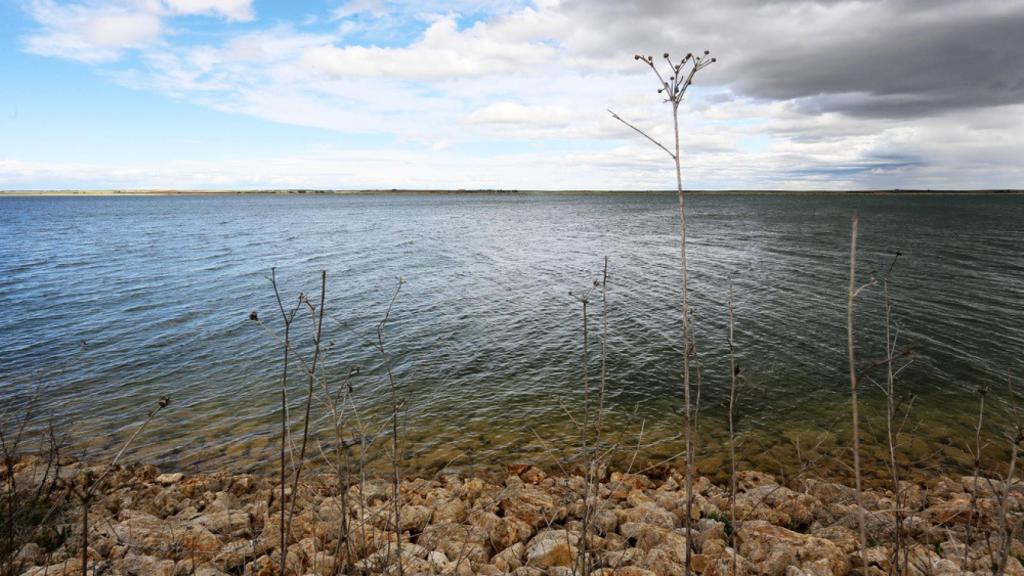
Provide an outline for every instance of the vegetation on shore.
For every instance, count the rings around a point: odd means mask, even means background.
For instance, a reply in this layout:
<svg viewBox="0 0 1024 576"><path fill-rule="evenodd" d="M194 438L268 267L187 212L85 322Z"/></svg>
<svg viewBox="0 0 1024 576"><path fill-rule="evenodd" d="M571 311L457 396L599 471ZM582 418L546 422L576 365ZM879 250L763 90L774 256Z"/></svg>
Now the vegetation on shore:
<svg viewBox="0 0 1024 576"><path fill-rule="evenodd" d="M952 574L1024 574L1024 544L1017 537L1006 542L1001 532L1002 510L1024 512L1024 484L1016 482L1004 492L1000 478L944 477L900 485L905 512L902 553L894 555L897 495L886 489L867 489L863 496L868 523L867 572L860 570L856 494L845 485L807 478L783 484L767 473L738 471L735 491L701 477L694 479L693 532L689 541L684 532L685 479L677 470L665 469L657 476L601 471L591 491L600 503L589 511L583 498L588 480L581 475L548 474L531 465L512 465L505 476L482 477L441 474L432 479L408 478L400 485L401 523L396 531L392 483L387 479L368 480L339 493L339 479L331 473L310 474L295 491L295 511L287 541L287 574L397 574L563 576L579 574L580 558L586 549L589 574L604 576L677 576L682 574L687 546L691 547L693 571L705 575ZM108 476L90 508L86 574L180 575L277 574L282 549L278 522L288 511L272 478L249 475L162 473L150 465L117 466ZM81 574L81 533L73 506L60 506L63 489L105 468L68 461L50 463L38 457L26 457L0 478L26 488L52 484L51 500L35 509L58 505L48 527L18 524L17 547L3 558L4 573L31 576Z"/></svg>

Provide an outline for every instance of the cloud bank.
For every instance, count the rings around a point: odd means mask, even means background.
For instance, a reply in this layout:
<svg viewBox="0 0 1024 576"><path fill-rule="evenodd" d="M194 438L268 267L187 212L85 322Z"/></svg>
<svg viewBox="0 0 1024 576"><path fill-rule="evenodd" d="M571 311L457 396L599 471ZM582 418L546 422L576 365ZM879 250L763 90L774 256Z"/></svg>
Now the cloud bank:
<svg viewBox="0 0 1024 576"><path fill-rule="evenodd" d="M700 74L682 116L687 186L698 188L1021 188L1024 142L1024 44L1015 38L1024 26L1024 2L928 0L804 0L695 2L672 0L542 0L526 5L506 2L402 3L356 0L319 14L267 19L247 0L145 0L116 3L34 1L28 9L37 28L21 40L25 52L81 62L123 86L275 123L331 130L346 144L333 152L314 151L250 160L178 158L181 173L143 164L115 177L116 163L88 165L10 159L0 165L0 185L7 187L88 173L91 181L143 186L179 186L184 174L205 176L195 186L260 186L246 175L260 174L266 185L346 187L670 188L674 179L663 154L608 117L608 107L667 141L669 110L659 99L651 73L633 61L632 54L713 50L720 61ZM187 33L188 15L218 23L218 34L197 38Z"/></svg>

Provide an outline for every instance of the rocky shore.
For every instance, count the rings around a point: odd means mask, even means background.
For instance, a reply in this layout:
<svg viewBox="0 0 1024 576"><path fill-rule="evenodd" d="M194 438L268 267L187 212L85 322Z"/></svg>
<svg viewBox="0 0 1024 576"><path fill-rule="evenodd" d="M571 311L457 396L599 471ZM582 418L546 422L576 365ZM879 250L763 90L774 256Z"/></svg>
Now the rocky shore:
<svg viewBox="0 0 1024 576"><path fill-rule="evenodd" d="M317 473L301 483L287 540L286 573L298 575L375 574L566 576L581 572L580 554L586 552L589 573L604 576L682 576L687 547L683 478L675 471L658 478L613 472L596 484L589 507L584 501L584 478L549 475L530 465L510 466L506 478L485 478L448 474L402 481L397 528L390 480L368 480L344 490L337 476ZM152 466L134 465L114 470L90 506L87 558L91 575L278 575L281 550L279 487L270 479L251 475L162 473ZM769 474L746 470L739 475L734 522L730 521L729 489L701 477L694 484L692 563L695 574L716 576L734 574L787 576L861 573L854 491L841 484L805 478L781 485ZM902 492L903 553L894 559L896 504L891 491L866 491L868 574L890 574L895 561L909 574L992 574L998 569L1002 535L1023 521L1024 485L1017 481L1003 498L1005 484L997 479L939 477L924 483L907 484ZM64 538L20 544L15 555L19 573L29 576L81 574L81 512L70 499L57 532ZM1019 526L1009 545L1005 574L1023 574L1024 547ZM16 486L35 486L46 468L30 458L16 466ZM71 463L59 471L68 486L94 468Z"/></svg>

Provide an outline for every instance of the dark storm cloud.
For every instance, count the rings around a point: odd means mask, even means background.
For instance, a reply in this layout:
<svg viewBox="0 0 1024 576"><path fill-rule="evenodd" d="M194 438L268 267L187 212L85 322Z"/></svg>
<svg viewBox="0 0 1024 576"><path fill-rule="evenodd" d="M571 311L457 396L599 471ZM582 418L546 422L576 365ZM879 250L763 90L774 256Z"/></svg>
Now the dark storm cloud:
<svg viewBox="0 0 1024 576"><path fill-rule="evenodd" d="M582 25L570 41L576 50L595 58L606 58L627 48L657 54L670 45L690 50L713 49L720 58L720 65L709 69L702 81L729 85L743 95L763 99L792 101L801 112L812 113L835 111L860 116L887 117L927 116L951 110L1024 103L1024 2L878 0L874 2L738 1L692 3L658 0L628 2L581 0L563 7Z"/></svg>

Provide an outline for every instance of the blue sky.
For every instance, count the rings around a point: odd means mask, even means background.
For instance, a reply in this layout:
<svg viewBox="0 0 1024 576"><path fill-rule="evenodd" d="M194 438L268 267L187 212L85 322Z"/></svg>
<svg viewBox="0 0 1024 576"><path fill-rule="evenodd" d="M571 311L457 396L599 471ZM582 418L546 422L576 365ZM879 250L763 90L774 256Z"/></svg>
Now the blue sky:
<svg viewBox="0 0 1024 576"><path fill-rule="evenodd" d="M670 188L674 183L669 157L608 116L610 107L662 140L671 140L669 108L659 100L653 75L633 60L632 54L713 50L721 62L701 72L682 109L685 178L690 188L890 188L1021 187L1023 142L1020 48L1010 32L1024 13L1022 2L977 2L966 8L913 1L757 3L732 0L694 11L684 2L614 2L534 1L395 2L367 0L296 3L241 0L129 0L115 1L0 0L0 189L104 188ZM944 68L929 59L931 41L952 44L980 45L969 70ZM883 73L870 72L861 61L875 61L877 49L887 54Z"/></svg>

